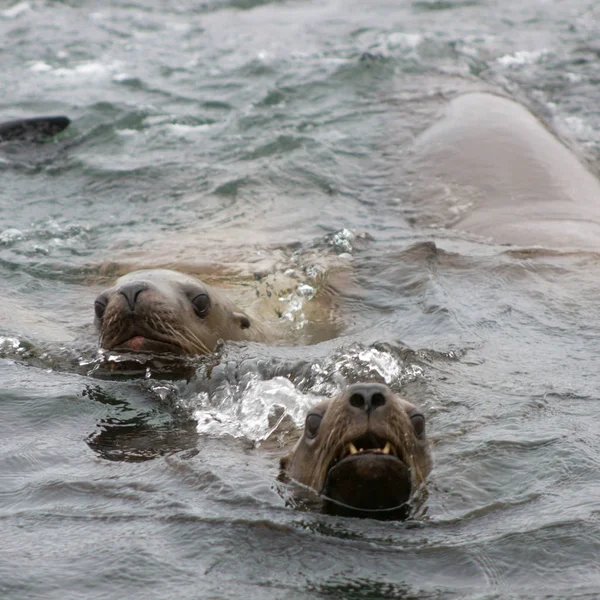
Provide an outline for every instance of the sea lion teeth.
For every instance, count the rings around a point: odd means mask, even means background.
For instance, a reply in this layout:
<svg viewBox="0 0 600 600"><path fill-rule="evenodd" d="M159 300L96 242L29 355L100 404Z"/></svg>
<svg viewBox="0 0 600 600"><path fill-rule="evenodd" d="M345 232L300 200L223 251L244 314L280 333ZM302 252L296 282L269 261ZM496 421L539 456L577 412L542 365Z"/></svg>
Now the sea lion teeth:
<svg viewBox="0 0 600 600"><path fill-rule="evenodd" d="M387 442L382 451L384 455L385 454L390 454L391 450L391 446L390 442Z"/></svg>
<svg viewBox="0 0 600 600"><path fill-rule="evenodd" d="M353 455L358 453L358 451L353 443L350 443L348 447L350 454Z"/></svg>

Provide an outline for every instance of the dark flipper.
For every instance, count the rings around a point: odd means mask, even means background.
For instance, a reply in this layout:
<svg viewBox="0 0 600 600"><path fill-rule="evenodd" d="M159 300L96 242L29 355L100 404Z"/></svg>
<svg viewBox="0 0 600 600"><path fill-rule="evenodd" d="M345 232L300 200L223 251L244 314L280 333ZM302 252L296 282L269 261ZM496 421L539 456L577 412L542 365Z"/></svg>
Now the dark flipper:
<svg viewBox="0 0 600 600"><path fill-rule="evenodd" d="M0 123L0 142L9 141L24 141L34 143L39 143L67 128L70 123L70 119L64 116L52 116L50 117L41 117L22 119Z"/></svg>

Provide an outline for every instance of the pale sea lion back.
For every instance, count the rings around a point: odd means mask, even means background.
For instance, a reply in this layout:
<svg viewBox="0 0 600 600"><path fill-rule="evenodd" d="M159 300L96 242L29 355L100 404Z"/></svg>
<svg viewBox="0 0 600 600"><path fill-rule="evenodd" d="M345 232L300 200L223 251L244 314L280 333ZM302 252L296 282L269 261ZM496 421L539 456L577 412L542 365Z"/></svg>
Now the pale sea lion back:
<svg viewBox="0 0 600 600"><path fill-rule="evenodd" d="M526 108L509 99L488 93L471 93L456 98L449 103L445 116L420 135L416 140L412 167L417 176L425 182L426 189L419 201L432 216L431 221L485 237L499 243L558 248L600 249L600 183L572 151L561 142Z"/></svg>

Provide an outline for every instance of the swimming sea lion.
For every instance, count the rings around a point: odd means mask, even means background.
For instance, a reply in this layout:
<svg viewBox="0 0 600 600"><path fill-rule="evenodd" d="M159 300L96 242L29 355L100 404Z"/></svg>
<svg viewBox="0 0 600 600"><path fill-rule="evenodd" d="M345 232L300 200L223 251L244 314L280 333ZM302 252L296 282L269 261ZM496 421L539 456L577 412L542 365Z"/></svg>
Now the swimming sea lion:
<svg viewBox="0 0 600 600"><path fill-rule="evenodd" d="M363 516L379 518L405 518L409 511L407 504L412 495L424 482L431 469L431 460L425 432L425 418L413 404L395 395L386 385L374 383L362 383L349 386L336 397L324 401L311 409L307 415L303 434L290 455L281 461L283 472L292 479L320 493L324 499L324 508L327 512L351 516Z"/></svg>
<svg viewBox="0 0 600 600"><path fill-rule="evenodd" d="M49 117L38 117L21 119L0 123L0 142L13 141L21 141L33 143L39 143L67 128L71 121L65 116L51 116Z"/></svg>
<svg viewBox="0 0 600 600"><path fill-rule="evenodd" d="M445 116L418 137L414 147L414 160L411 166L416 178L424 182L426 188L419 191L420 201L427 212L423 219L486 237L498 243L555 248L600 249L600 182L582 163L575 154L564 145L526 108L509 99L488 93L470 93L453 99L447 107Z"/></svg>
<svg viewBox="0 0 600 600"><path fill-rule="evenodd" d="M95 322L100 334L100 344L105 349L130 352L171 353L189 355L204 354L213 351L218 340L234 340L265 341L268 337L259 324L236 306L222 293L193 277L172 270L158 269L132 272L118 279L114 286L101 293L95 301Z"/></svg>

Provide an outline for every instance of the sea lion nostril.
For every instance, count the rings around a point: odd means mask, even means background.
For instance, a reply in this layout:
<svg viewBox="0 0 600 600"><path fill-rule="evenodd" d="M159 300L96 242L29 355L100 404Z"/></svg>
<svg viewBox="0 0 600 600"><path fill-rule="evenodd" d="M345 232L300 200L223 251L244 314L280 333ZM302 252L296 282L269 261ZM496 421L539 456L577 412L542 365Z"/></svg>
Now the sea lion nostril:
<svg viewBox="0 0 600 600"><path fill-rule="evenodd" d="M360 393L355 393L350 396L349 401L350 405L356 408L365 408L365 400L364 396Z"/></svg>
<svg viewBox="0 0 600 600"><path fill-rule="evenodd" d="M381 406L385 405L386 401L385 395L381 393L377 392L371 396L371 402L370 400L371 408L375 409Z"/></svg>
<svg viewBox="0 0 600 600"><path fill-rule="evenodd" d="M373 392L369 389L365 389L364 391L357 391L350 395L349 399L349 403L352 407L363 410L369 413L386 404L386 398L385 394L378 390Z"/></svg>

